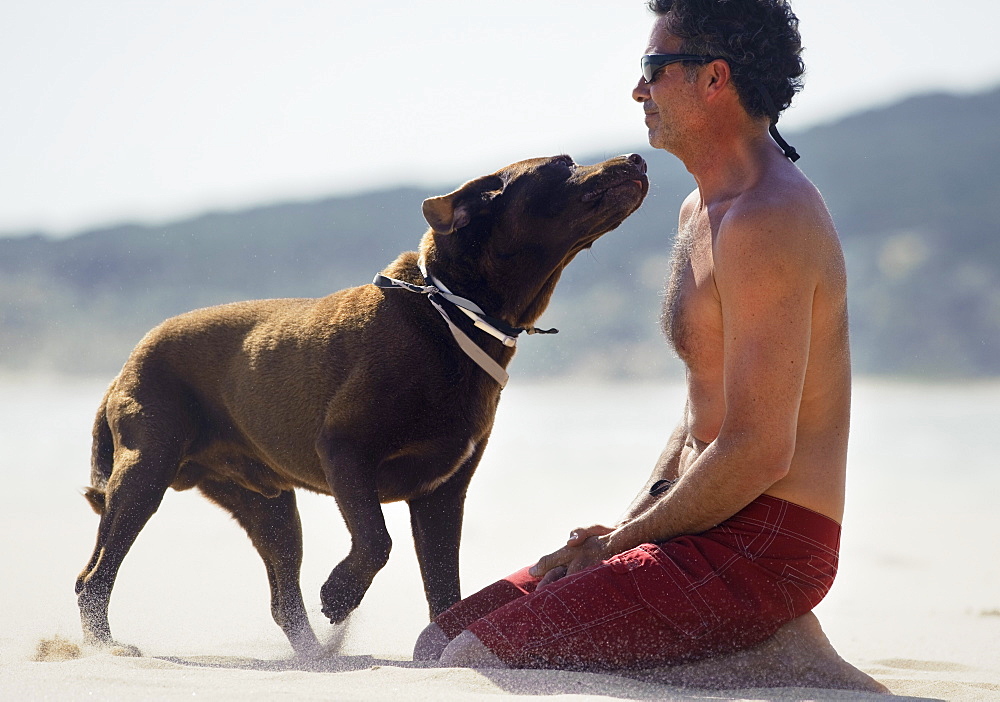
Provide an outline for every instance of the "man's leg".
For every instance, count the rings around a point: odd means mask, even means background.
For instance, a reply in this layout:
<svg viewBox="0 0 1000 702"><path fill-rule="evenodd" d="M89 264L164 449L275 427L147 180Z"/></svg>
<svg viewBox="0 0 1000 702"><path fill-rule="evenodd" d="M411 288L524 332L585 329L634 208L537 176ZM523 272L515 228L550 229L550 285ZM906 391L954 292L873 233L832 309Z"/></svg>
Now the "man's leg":
<svg viewBox="0 0 1000 702"><path fill-rule="evenodd" d="M732 689L754 687L808 687L889 693L888 689L862 671L843 660L831 645L814 614L808 613L784 626L773 636L755 647L694 662L651 669L626 674L643 679L672 685L716 689ZM471 632L465 631L445 646L439 660L444 667L508 668L503 662Z"/></svg>
<svg viewBox="0 0 1000 702"><path fill-rule="evenodd" d="M457 603L436 618L419 635L414 647L413 657L415 661L437 661L451 641L458 636L472 623L510 602L534 591L540 579L531 577L527 567L503 579L490 585Z"/></svg>
<svg viewBox="0 0 1000 702"><path fill-rule="evenodd" d="M492 668L509 668L506 664L498 657L470 631L464 631L448 644L441 654L439 661L444 667Z"/></svg>
<svg viewBox="0 0 1000 702"><path fill-rule="evenodd" d="M438 661L446 648L452 640L445 633L437 623L431 622L420 634L417 639L412 656L414 661Z"/></svg>

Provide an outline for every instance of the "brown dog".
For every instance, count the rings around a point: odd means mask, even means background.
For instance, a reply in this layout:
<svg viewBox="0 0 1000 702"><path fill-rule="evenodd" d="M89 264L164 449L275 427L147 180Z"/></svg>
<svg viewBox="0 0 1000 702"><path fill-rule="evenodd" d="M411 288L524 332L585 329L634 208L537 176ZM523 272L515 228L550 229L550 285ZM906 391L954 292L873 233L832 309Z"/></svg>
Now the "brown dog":
<svg viewBox="0 0 1000 702"><path fill-rule="evenodd" d="M351 534L352 548L321 588L322 609L332 622L342 621L358 605L392 547L379 503L404 500L409 503L414 540L432 617L460 599L458 554L465 493L489 438L515 335L542 315L563 269L575 255L618 225L640 205L648 189L645 162L636 154L589 166L578 166L567 156L521 161L422 204L430 229L422 238L419 251L401 254L372 284L348 289L321 299L289 299L243 302L194 311L163 322L139 343L104 397L95 422L89 501L101 517L95 552L76 582L84 633L89 643L112 644L107 614L110 595L121 561L169 487L181 490L196 486L210 499L230 511L247 532L264 561L270 585L272 614L298 655L308 655L319 646L308 621L300 589L301 535L294 488L334 495ZM466 314L447 300L476 303L493 316Z"/></svg>

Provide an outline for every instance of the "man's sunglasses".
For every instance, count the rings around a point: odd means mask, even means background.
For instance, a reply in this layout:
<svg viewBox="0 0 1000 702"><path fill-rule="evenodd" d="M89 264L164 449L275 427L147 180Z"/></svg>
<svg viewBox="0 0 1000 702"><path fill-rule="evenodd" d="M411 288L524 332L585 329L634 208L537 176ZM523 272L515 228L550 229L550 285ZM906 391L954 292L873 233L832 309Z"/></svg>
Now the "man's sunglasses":
<svg viewBox="0 0 1000 702"><path fill-rule="evenodd" d="M702 55L688 54L648 54L641 57L641 68L643 77L646 83L652 83L657 73L665 67L671 64L681 62L695 62L703 64L716 60L716 57Z"/></svg>

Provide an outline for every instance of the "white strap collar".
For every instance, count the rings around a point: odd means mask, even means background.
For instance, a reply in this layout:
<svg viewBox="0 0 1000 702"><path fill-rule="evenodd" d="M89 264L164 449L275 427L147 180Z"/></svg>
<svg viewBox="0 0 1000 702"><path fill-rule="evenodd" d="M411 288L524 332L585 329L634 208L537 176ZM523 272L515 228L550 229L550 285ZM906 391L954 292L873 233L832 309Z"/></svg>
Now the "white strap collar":
<svg viewBox="0 0 1000 702"><path fill-rule="evenodd" d="M373 284L381 288L399 288L427 295L430 302L446 322L450 331L463 351L492 377L503 388L509 380L507 371L460 329L456 326L441 303L442 299L455 306L470 318L476 327L491 335L509 348L515 347L518 333L525 332L530 334L541 333L556 333L557 329L543 330L532 327L524 328L512 327L501 321L489 317L480 307L470 300L454 294L440 281L429 274L423 256L418 264L422 274L429 285L422 286L394 279L380 274L375 276Z"/></svg>
<svg viewBox="0 0 1000 702"><path fill-rule="evenodd" d="M485 319L485 312L472 301L451 292L444 283L430 275L427 269L425 261L421 258L418 265L423 276L430 284L438 289L444 297L456 305L467 316L472 320L475 326L489 334L501 342L505 346L512 348L516 346L517 336L506 333ZM518 333L524 330L516 329Z"/></svg>

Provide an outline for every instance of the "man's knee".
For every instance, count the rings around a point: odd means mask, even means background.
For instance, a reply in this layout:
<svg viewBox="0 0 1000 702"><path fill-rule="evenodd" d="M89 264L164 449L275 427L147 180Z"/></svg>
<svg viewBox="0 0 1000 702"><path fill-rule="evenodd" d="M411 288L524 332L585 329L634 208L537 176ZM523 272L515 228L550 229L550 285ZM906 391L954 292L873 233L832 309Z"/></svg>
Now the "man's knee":
<svg viewBox="0 0 1000 702"><path fill-rule="evenodd" d="M413 656L413 661L435 661L439 660L443 652L451 641L440 627L436 623L432 622L419 634L414 647Z"/></svg>
<svg viewBox="0 0 1000 702"><path fill-rule="evenodd" d="M439 661L443 666L452 667L485 668L507 668L508 666L504 663L484 644L471 631L464 631L448 644L440 656Z"/></svg>

